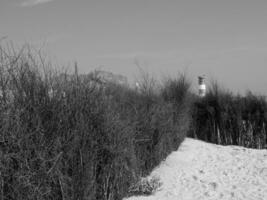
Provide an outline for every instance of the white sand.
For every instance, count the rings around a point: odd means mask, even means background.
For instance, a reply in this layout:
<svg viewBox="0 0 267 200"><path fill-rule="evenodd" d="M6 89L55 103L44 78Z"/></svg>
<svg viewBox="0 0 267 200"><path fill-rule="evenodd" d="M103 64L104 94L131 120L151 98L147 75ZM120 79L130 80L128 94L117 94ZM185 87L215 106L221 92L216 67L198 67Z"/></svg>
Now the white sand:
<svg viewBox="0 0 267 200"><path fill-rule="evenodd" d="M150 176L151 177L155 176L160 178L162 185L155 193L149 196L141 196L128 198L127 200L212 200L267 200L267 150L257 150L234 146L223 146L211 144L196 140L187 138L182 144L178 151L174 152L153 171Z"/></svg>

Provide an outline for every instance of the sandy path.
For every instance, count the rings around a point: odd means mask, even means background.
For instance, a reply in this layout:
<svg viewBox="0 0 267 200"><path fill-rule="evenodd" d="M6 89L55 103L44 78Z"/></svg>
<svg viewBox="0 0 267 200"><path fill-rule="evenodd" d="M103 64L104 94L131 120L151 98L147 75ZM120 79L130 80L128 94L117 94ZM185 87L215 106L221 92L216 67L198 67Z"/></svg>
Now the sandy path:
<svg viewBox="0 0 267 200"><path fill-rule="evenodd" d="M163 184L160 189L151 196L143 197L132 197L127 200L203 200L225 200L267 200L267 150L257 150L234 146L221 146L207 143L192 139L187 138L182 144L178 151L174 152L157 168L149 175L159 177Z"/></svg>

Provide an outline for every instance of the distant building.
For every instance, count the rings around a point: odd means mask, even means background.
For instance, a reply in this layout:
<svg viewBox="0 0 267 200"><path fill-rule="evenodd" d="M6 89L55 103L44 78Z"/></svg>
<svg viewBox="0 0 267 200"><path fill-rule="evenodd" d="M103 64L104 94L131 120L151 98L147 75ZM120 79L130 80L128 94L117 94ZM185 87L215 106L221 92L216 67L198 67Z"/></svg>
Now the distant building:
<svg viewBox="0 0 267 200"><path fill-rule="evenodd" d="M204 97L206 95L206 91L205 78L204 76L199 76L198 79L198 93L200 97Z"/></svg>
<svg viewBox="0 0 267 200"><path fill-rule="evenodd" d="M128 81L126 77L122 75L116 74L110 73L112 72L103 71L97 70L99 71L95 71L97 78L98 78L104 83L114 83L124 85L128 84Z"/></svg>
<svg viewBox="0 0 267 200"><path fill-rule="evenodd" d="M100 84L113 83L124 85L127 85L128 83L127 77L118 74L114 74L110 72L100 70L96 70L91 72L87 74L78 74L76 68L75 73L76 74L60 74L58 78L62 81L67 80L67 81L76 80L81 82L90 84L91 83L96 83Z"/></svg>

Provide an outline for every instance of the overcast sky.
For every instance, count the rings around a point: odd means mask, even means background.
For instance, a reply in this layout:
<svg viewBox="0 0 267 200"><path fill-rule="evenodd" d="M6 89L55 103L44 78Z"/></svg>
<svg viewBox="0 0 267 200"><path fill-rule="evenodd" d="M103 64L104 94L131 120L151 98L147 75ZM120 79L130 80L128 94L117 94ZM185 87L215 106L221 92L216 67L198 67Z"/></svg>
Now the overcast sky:
<svg viewBox="0 0 267 200"><path fill-rule="evenodd" d="M87 72L98 67L102 69L125 75L131 80L138 72L137 64L154 75L169 74L173 75L180 71L186 71L195 84L197 75L204 74L210 79L216 79L224 85L224 87L236 91L244 92L248 89L267 95L267 1L249 0L135 0L0 0L0 38L7 35L9 40L19 44L29 42L37 46L45 43L45 50L55 62L62 64L71 63L77 60L80 72Z"/></svg>

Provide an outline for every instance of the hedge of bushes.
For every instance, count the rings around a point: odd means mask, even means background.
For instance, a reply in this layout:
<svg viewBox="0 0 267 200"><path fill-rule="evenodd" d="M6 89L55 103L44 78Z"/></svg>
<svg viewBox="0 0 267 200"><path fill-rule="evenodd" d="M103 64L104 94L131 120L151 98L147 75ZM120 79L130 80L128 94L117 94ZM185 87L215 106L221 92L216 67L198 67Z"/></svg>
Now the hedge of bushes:
<svg viewBox="0 0 267 200"><path fill-rule="evenodd" d="M176 79L169 79L163 84L156 83L146 75L137 90L128 86L111 83L103 83L96 74L90 74L86 76L69 75L51 70L50 65L38 54L31 53L31 49L27 48L17 51L0 48L0 159L0 199L6 200L47 199L78 200L89 199L117 200L129 195L130 186L147 174L172 151L177 149L185 137L191 121L190 110L189 84L182 74Z"/></svg>
<svg viewBox="0 0 267 200"><path fill-rule="evenodd" d="M265 97L263 96L256 95L249 91L245 96L238 95L234 95L230 92L220 88L217 83L213 83L204 98L196 98L194 106L193 123L192 125L191 136L213 143L225 145L238 145L246 147L262 149L263 148L267 148L267 135L266 131L267 115L267 103Z"/></svg>

